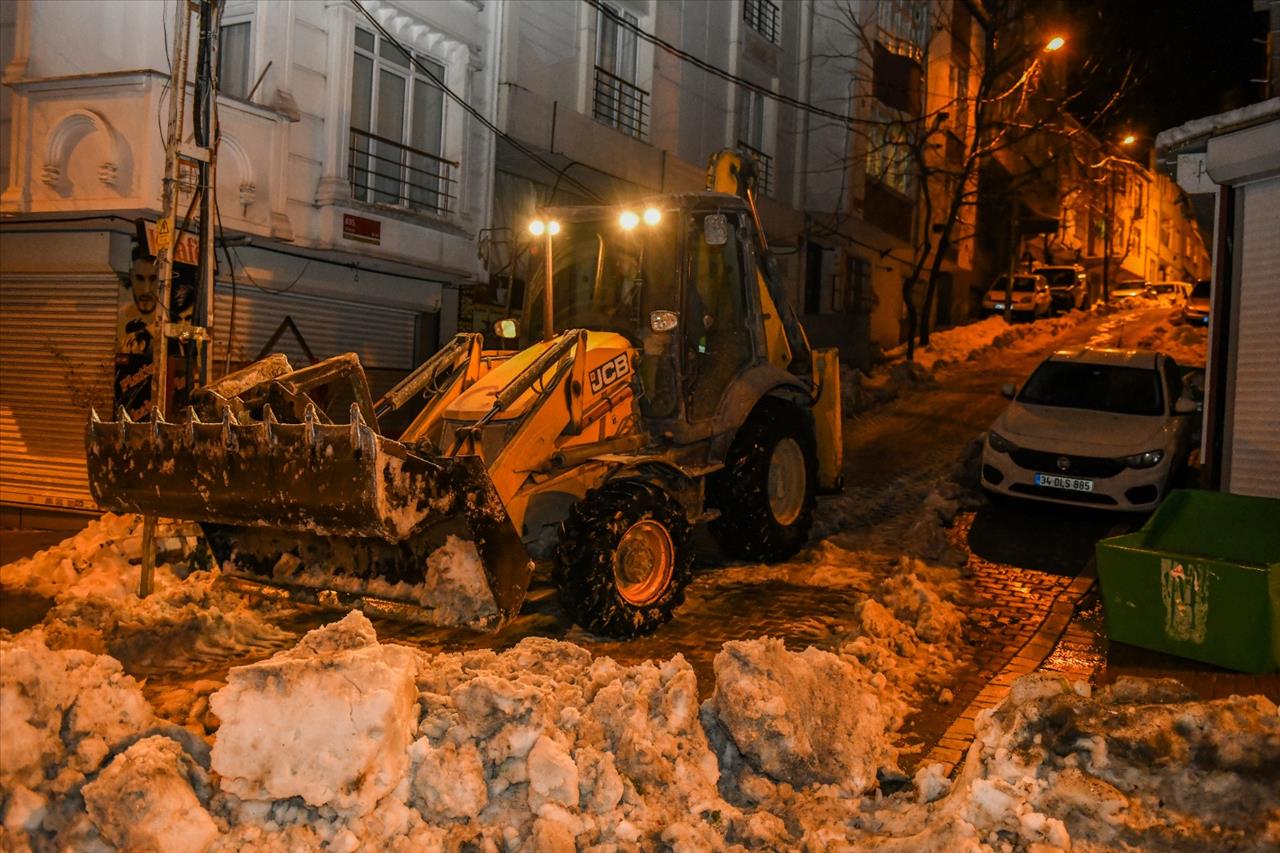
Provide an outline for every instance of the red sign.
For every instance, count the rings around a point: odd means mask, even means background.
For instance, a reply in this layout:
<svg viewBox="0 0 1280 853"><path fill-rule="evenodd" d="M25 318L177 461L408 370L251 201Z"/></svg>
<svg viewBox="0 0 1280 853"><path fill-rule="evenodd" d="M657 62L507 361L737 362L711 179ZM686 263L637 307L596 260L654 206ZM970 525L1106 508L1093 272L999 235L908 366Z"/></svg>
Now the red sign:
<svg viewBox="0 0 1280 853"><path fill-rule="evenodd" d="M366 218L351 214L343 214L343 238L378 245L380 244L381 225L380 221Z"/></svg>
<svg viewBox="0 0 1280 853"><path fill-rule="evenodd" d="M184 231L180 235L172 256L174 262L198 267L199 257L199 242L197 236L193 233ZM144 227L148 251L154 258L160 248L169 245L168 234L157 235L157 222L145 221Z"/></svg>

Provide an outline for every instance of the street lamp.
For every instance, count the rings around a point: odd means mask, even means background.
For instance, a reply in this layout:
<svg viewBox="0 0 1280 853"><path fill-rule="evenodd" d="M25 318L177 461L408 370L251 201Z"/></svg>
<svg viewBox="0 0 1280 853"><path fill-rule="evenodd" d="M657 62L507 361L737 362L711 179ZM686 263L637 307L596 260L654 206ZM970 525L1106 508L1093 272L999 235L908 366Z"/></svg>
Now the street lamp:
<svg viewBox="0 0 1280 853"><path fill-rule="evenodd" d="M1044 49L1047 52L1054 52L1065 46L1065 39L1060 36L1053 37L1045 44Z"/></svg>
<svg viewBox="0 0 1280 853"><path fill-rule="evenodd" d="M1132 145L1136 140L1136 136L1131 133L1125 135L1119 143L1123 146L1127 146Z"/></svg>
<svg viewBox="0 0 1280 853"><path fill-rule="evenodd" d="M553 249L552 238L560 232L560 223L553 219L549 220L535 219L529 225L529 233L535 237L545 237L545 274L544 303L544 328L543 340L549 342L554 338L553 265Z"/></svg>

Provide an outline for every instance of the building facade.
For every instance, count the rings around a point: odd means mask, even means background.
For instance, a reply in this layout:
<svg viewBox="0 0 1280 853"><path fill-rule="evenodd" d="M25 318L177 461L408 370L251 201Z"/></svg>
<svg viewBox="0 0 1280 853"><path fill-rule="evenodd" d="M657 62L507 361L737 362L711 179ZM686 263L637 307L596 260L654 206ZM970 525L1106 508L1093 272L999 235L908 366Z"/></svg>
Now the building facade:
<svg viewBox="0 0 1280 853"><path fill-rule="evenodd" d="M491 219L493 139L473 113L491 116L496 103L497 5L458 0L279 3L268 0L227 0L221 26L217 199L221 238L209 360L214 375L252 360L270 343L298 365L350 350L360 353L375 393L388 387L455 330L457 294L480 274L473 236ZM89 404L106 413L124 402L136 416L150 405L129 395L149 383L129 367L150 344L144 321L156 310L150 247L136 223L155 220L160 210L176 3L164 2L17 1L0 4L0 62L3 66L0 252L4 378L0 392L0 501L6 505L91 508L83 465L83 425ZM171 308L176 320L184 290L175 283ZM385 35L412 50L412 62Z"/></svg>

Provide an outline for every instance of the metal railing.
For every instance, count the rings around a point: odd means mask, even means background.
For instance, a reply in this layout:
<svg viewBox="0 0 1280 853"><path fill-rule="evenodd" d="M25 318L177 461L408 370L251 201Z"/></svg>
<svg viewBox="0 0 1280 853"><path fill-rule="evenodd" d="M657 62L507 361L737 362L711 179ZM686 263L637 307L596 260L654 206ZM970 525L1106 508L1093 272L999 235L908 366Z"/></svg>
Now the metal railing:
<svg viewBox="0 0 1280 853"><path fill-rule="evenodd" d="M780 8L770 0L743 0L743 19L748 25L774 44L778 44L780 35Z"/></svg>
<svg viewBox="0 0 1280 853"><path fill-rule="evenodd" d="M354 198L363 202L385 204L438 213L452 212L456 198L456 173L459 163L353 127L350 131L349 162L348 174Z"/></svg>
<svg viewBox="0 0 1280 853"><path fill-rule="evenodd" d="M647 111L646 100L648 92L598 66L596 67L593 109L593 118L636 138L643 138L647 129Z"/></svg>
<svg viewBox="0 0 1280 853"><path fill-rule="evenodd" d="M739 148L749 154L756 164L757 168L757 182L760 195L772 195L772 157L764 152L739 139L738 144Z"/></svg>

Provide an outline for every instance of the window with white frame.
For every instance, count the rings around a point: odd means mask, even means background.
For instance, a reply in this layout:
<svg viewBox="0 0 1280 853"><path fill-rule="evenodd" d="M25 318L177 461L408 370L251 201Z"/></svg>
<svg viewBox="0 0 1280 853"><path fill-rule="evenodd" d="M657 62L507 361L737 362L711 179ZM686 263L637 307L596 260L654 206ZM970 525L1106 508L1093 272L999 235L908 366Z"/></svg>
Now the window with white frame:
<svg viewBox="0 0 1280 853"><path fill-rule="evenodd" d="M613 5L601 4L598 11L593 109L593 118L636 138L643 137L647 129L648 92L638 86L638 18L633 14Z"/></svg>
<svg viewBox="0 0 1280 853"><path fill-rule="evenodd" d="M220 93L238 99L248 99L253 81L252 75L252 21L247 19L224 20L220 28L218 46L218 88Z"/></svg>
<svg viewBox="0 0 1280 853"><path fill-rule="evenodd" d="M739 89L737 132L738 147L744 149L756 162L759 191L764 194L770 194L772 190L772 141L768 136L768 120L767 111L770 101L762 92L748 89Z"/></svg>
<svg viewBox="0 0 1280 853"><path fill-rule="evenodd" d="M349 178L355 200L441 213L453 209L456 162L443 158L445 103L442 87L447 69L441 62L425 54L411 51L412 61L397 44L358 26L355 31L351 97Z"/></svg>

